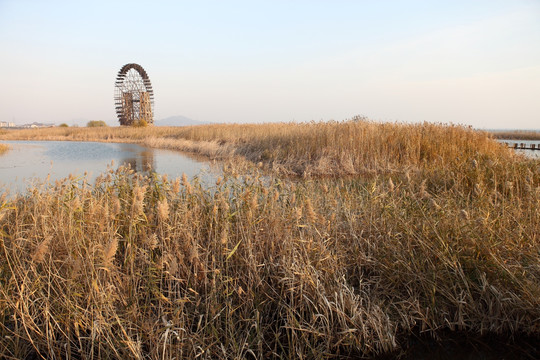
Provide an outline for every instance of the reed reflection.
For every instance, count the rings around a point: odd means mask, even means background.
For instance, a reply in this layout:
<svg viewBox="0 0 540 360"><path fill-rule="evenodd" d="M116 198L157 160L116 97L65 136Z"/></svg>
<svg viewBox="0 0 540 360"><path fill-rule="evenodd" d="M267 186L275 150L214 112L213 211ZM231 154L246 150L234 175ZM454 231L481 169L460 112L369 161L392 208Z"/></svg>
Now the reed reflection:
<svg viewBox="0 0 540 360"><path fill-rule="evenodd" d="M120 163L125 166L129 166L133 171L143 173L148 172L155 171L155 158L153 150L145 148L145 149L132 155L132 156L122 158Z"/></svg>

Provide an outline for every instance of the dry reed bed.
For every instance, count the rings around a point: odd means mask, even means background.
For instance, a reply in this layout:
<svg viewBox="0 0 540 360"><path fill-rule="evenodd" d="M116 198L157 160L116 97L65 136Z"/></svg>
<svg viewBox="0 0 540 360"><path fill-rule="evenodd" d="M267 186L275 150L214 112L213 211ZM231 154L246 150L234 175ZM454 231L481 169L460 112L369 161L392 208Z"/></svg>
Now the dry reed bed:
<svg viewBox="0 0 540 360"><path fill-rule="evenodd" d="M148 358L152 359L233 358L317 358L376 355L406 348L408 336L425 332L436 338L448 331L518 337L525 335L540 338L540 175L537 161L515 158L486 141L485 146L494 153L476 153L475 135L470 133L468 161L450 159L450 166L434 166L372 177L291 181L264 178L256 173L239 178L230 171L209 190L187 179L171 181L155 176L147 180L128 174L129 170L108 171L94 186L68 179L0 202L0 352L7 358L23 358L37 354L47 358ZM386 145L386 150L411 139L395 134L395 143ZM413 152L403 148L401 160L413 158ZM426 144L437 155L436 138ZM326 140L341 141L337 133ZM390 154L378 155L391 163ZM316 130L308 138L318 138Z"/></svg>
<svg viewBox="0 0 540 360"><path fill-rule="evenodd" d="M262 177L255 171L239 179L233 168L209 190L185 179L170 182L159 177L140 179L124 170L110 171L94 186L68 179L0 202L0 352L8 359L40 354L45 357L104 358L286 358L372 355L405 349L409 335L423 333L440 338L446 331L519 337L525 335L540 338L540 214L540 187L539 162L515 155L483 134L455 126L384 124L351 121L346 123L238 125L218 125L184 128L116 129L59 129L11 132L2 136L55 139L153 142L153 146L174 148L180 142L201 146L212 144L222 157L241 156L282 173L305 175L366 174L370 176L296 181Z"/></svg>
<svg viewBox="0 0 540 360"><path fill-rule="evenodd" d="M523 140L540 140L540 131L517 130L513 131L492 131L491 133L494 138L500 139Z"/></svg>
<svg viewBox="0 0 540 360"><path fill-rule="evenodd" d="M0 155L8 151L11 148L7 145L5 144L1 144L0 142Z"/></svg>
<svg viewBox="0 0 540 360"><path fill-rule="evenodd" d="M250 124L224 124L183 127L164 127L130 128L125 127L32 129L6 132L0 135L0 139L97 141L120 142L133 142L152 147L182 150L220 159L243 158L255 163L260 162L277 173L307 176L330 176L353 175L385 171L394 171L427 166L453 166L461 162L468 162L478 154L495 157L506 156L512 152L490 138L488 134L464 127L433 124L407 124L391 123L383 124L357 119L345 122Z"/></svg>

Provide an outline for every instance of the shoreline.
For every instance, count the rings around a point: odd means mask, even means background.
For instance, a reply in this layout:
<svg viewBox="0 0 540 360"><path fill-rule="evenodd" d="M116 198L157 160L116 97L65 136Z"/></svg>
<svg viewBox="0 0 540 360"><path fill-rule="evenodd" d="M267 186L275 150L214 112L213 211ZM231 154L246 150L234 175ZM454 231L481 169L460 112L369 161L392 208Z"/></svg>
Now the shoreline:
<svg viewBox="0 0 540 360"><path fill-rule="evenodd" d="M504 130L498 131L493 131L483 130L491 134L494 138L499 139L516 140L520 140L533 141L540 140L540 131L522 130L508 131Z"/></svg>

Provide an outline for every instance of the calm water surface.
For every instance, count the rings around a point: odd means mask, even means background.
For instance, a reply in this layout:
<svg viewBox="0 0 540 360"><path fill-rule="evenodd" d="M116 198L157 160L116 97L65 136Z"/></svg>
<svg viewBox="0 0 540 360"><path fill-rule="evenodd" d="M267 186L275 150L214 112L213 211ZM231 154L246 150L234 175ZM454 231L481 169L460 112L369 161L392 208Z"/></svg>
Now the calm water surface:
<svg viewBox="0 0 540 360"><path fill-rule="evenodd" d="M527 140L519 140L501 139L497 140L499 141L508 144L509 144L512 148L515 143L520 144L526 144L527 147L531 147L529 146L535 143L538 148L540 145L540 141L538 140L531 141ZM540 158L540 150L525 150L517 149L516 152L525 154L529 157L534 158Z"/></svg>
<svg viewBox="0 0 540 360"><path fill-rule="evenodd" d="M44 180L50 175L51 181L65 178L70 175L81 176L87 173L88 181L94 181L97 176L105 171L108 165L114 162L113 168L123 165L130 165L136 172L147 172L151 170L161 174L166 174L172 179L179 177L184 173L190 178L197 176L204 182L211 183L217 176L217 170L211 168L209 162L199 162L179 152L175 151L148 148L133 144L115 143L51 141L1 141L12 148L0 158L0 193L6 187L12 191L23 191L31 184L39 180Z"/></svg>

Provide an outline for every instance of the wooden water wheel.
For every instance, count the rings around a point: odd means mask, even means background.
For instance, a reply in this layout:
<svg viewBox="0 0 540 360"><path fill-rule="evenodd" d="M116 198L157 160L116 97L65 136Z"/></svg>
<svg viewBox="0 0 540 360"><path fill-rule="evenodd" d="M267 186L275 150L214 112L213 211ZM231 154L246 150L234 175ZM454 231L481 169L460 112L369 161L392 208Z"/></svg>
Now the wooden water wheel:
<svg viewBox="0 0 540 360"><path fill-rule="evenodd" d="M148 75L142 66L134 63L130 63L123 66L118 73L115 84L115 105L118 118L121 125L133 126L134 125L153 124L154 120L153 116L154 110L154 96L152 86Z"/></svg>

